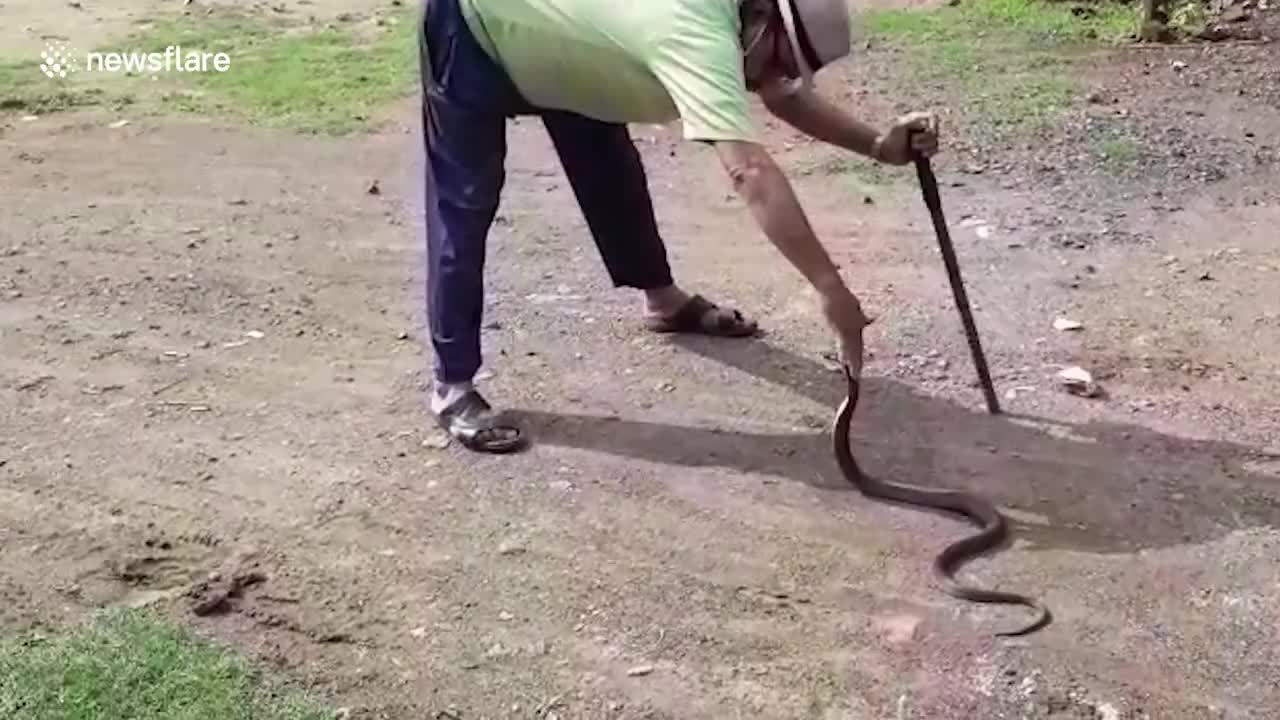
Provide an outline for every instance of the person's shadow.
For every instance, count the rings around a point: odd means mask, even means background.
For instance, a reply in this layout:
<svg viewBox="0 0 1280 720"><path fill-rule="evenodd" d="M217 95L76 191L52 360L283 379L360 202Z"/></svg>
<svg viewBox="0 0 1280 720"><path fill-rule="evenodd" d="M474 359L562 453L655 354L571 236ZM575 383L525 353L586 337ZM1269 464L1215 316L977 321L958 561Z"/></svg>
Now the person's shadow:
<svg viewBox="0 0 1280 720"><path fill-rule="evenodd" d="M970 411L944 400L921 395L905 385L888 379L865 378L852 432L854 452L866 473L887 480L973 491L997 506L1023 511L1009 519L1013 534L1030 549L1057 548L1112 553L1206 541L1246 527L1280 526L1280 485L1274 477L1246 470L1245 462L1266 456L1260 451L1232 443L1195 441L1163 435L1136 425L1101 423L1066 425L1041 419ZM530 431L535 443L581 448L666 464L725 467L783 477L833 490L853 490L836 468L831 449L830 425L811 434L763 434L705 429L590 415L514 410L509 412ZM675 340L686 348L802 394L835 410L846 390L842 374L766 342L728 343L690 336Z"/></svg>

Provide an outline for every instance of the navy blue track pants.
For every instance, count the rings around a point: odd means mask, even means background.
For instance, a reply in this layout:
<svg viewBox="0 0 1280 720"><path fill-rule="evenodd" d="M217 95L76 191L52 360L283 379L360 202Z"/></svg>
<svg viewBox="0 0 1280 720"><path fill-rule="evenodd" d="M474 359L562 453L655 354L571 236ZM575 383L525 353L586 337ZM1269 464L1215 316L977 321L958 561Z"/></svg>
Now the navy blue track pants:
<svg viewBox="0 0 1280 720"><path fill-rule="evenodd" d="M470 381L481 364L480 336L483 301L483 275L487 235L494 219L505 179L506 119L520 115L541 116L613 284L651 290L673 284L665 247L659 234L641 160L624 124L605 123L573 113L535 108L523 98L504 70L489 57L471 34L456 0L425 0L419 36L426 160L427 310L436 359L435 376L441 383Z"/></svg>

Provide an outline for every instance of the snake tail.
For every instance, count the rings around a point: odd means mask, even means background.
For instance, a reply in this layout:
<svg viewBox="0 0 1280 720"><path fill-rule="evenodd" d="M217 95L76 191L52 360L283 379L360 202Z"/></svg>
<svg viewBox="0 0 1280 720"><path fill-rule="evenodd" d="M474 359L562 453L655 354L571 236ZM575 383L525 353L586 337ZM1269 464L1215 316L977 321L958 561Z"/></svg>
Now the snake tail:
<svg viewBox="0 0 1280 720"><path fill-rule="evenodd" d="M959 583L954 577L955 569L965 561L992 549L1007 537L1007 526L1004 519L992 505L969 493L892 483L871 477L862 472L852 452L849 435L852 418L859 399L860 385L847 366L845 371L848 387L847 395L838 408L833 428L833 443L837 462L846 479L865 496L963 514L981 527L976 533L950 544L936 557L933 566L935 576L949 595L973 602L1021 605L1036 611L1037 617L1031 623L1011 631L996 632L997 636L1010 637L1028 634L1047 625L1053 618L1048 608L1035 599L1021 594L976 588Z"/></svg>

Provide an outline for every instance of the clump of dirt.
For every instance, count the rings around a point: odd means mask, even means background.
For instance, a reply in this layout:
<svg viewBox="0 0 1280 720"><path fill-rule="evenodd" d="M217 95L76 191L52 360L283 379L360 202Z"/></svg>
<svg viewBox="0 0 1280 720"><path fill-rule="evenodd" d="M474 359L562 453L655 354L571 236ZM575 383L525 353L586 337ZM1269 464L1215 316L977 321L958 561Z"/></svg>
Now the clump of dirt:
<svg viewBox="0 0 1280 720"><path fill-rule="evenodd" d="M191 612L197 616L205 616L234 610L234 600L240 598L245 589L267 581L267 576L259 571L236 572L229 578L225 578L219 574L215 574L193 587L188 593L192 600Z"/></svg>

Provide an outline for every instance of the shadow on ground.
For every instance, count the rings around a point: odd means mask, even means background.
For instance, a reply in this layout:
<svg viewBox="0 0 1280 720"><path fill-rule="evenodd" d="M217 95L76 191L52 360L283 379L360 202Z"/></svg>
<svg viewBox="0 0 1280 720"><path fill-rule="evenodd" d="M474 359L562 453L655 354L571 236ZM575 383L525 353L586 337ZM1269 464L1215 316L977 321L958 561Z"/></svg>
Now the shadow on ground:
<svg viewBox="0 0 1280 720"><path fill-rule="evenodd" d="M1280 484L1272 477L1245 469L1245 462L1266 456L1257 449L1232 443L1195 441L1157 433L1137 425L1109 423L1072 424L1015 415L993 416L919 393L906 384L880 378L865 378L852 433L855 452L866 473L894 481L971 490L1014 512L1011 528L1030 550L1060 548L1108 554L1213 540L1235 530L1261 526L1280 527ZM512 415L527 425L537 443L566 446L674 465L727 468L786 478L834 491L853 491L839 473L832 458L829 428L810 434L764 434L662 424L600 416L513 410ZM700 338L678 340L687 349L792 390L834 409L844 396L844 378L820 364L765 342L724 344Z"/></svg>

